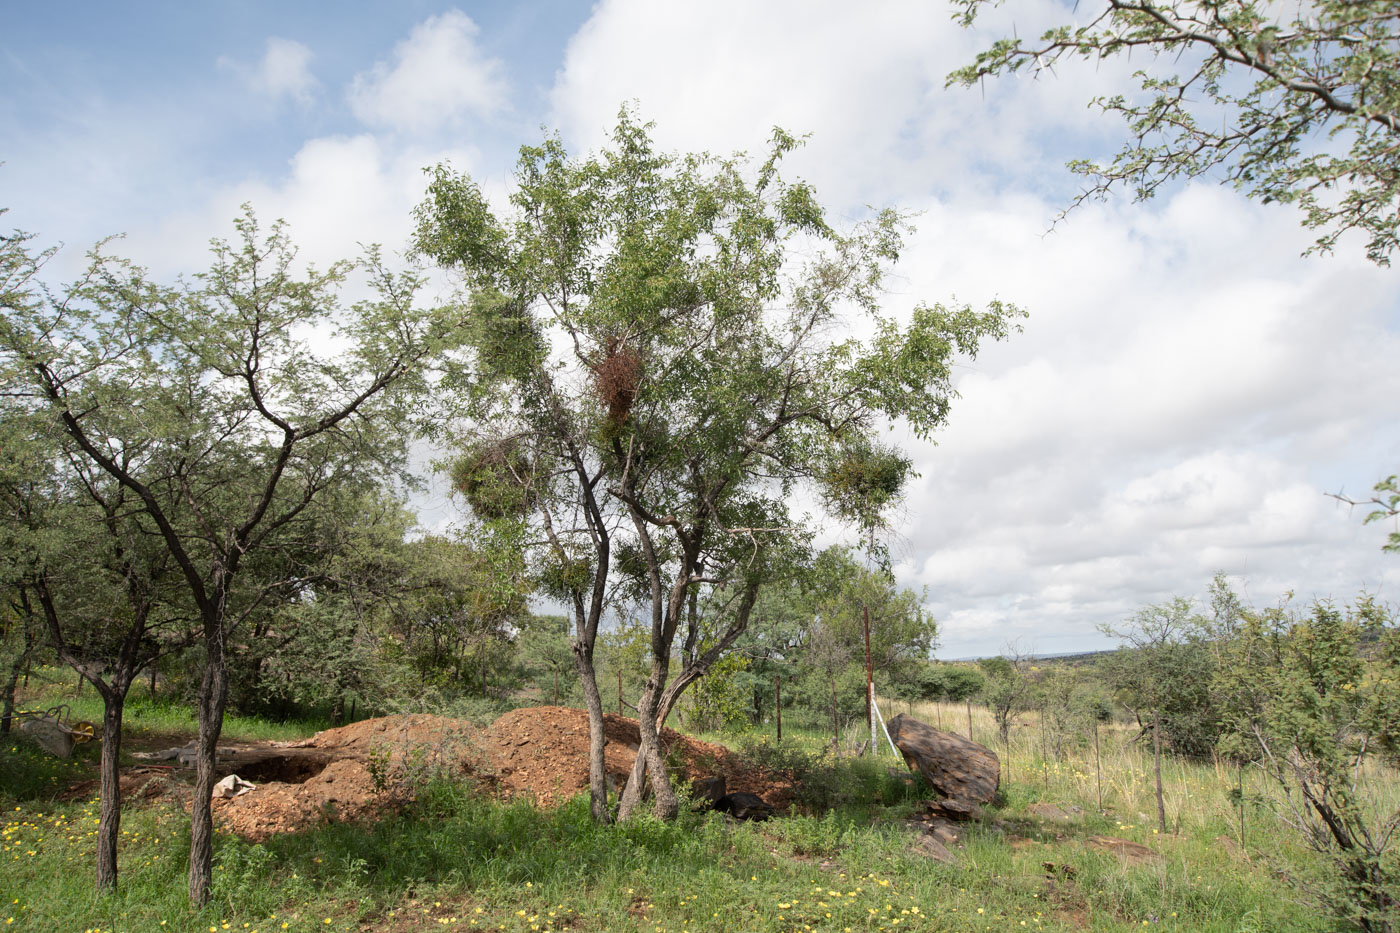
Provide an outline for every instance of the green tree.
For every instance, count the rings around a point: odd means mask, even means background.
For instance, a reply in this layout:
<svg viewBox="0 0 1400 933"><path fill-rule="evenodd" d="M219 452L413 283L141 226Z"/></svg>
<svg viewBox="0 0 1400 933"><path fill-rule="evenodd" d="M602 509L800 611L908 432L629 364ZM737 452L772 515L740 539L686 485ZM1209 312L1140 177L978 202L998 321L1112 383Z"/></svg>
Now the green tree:
<svg viewBox="0 0 1400 933"><path fill-rule="evenodd" d="M42 636L61 662L70 666L97 691L103 703L99 772L99 821L96 836L96 876L99 889L116 886L121 794L118 777L124 705L134 679L163 654L185 645L191 619L175 601L175 568L167 553L132 517L132 495L103 472L81 458L47 420L13 402L0 409L0 443L8 457L0 472L0 533L6 550L0 561L0 579L22 640L9 671L5 699L7 720L13 708L17 677Z"/></svg>
<svg viewBox="0 0 1400 933"><path fill-rule="evenodd" d="M644 127L624 112L606 152L572 159L556 139L522 149L510 222L497 221L478 185L442 166L433 171L428 198L419 211L418 247L441 263L459 269L475 293L470 325L479 378L463 385L475 434L527 447L516 465L507 457L497 475L530 480L519 511L538 527L545 552L533 562L575 613L575 653L590 715L593 813L608 819L602 768L601 704L591 663L598 625L609 598L638 605L651 630L651 670L638 701L642 748L618 810L624 818L638 805L648 773L658 814L672 816L677 806L656 738L661 719L683 689L723 655L747 628L761 583L803 562L810 530L787 504L796 487L843 489L845 506L871 516L895 497L909 464L872 439L885 418L902 417L925 437L945 420L953 395L951 361L1011 332L1016 310L994 303L987 311L919 305L903 323L880 309L880 280L899 250L901 221L893 212L880 213L847 235L831 229L809 185L783 181L778 164L797 141L778 131L763 162L659 154ZM679 633L682 643L706 644L671 681L672 653ZM854 312L870 321L865 339L847 335L846 317ZM723 624L713 636L690 638L687 630L707 619ZM722 612L700 613L701 604L729 607Z"/></svg>
<svg viewBox="0 0 1400 933"><path fill-rule="evenodd" d="M1015 37L998 40L970 65L950 73L948 83L970 85L989 77L1026 69L1038 77L1069 57L1096 60L1142 52L1173 63L1171 68L1146 68L1135 72L1139 93L1116 93L1093 98L1092 105L1123 117L1131 136L1110 164L1073 160L1069 168L1091 184L1070 206L1126 185L1138 200L1149 198L1165 183L1217 171L1251 197L1299 205L1305 225L1320 232L1314 250L1331 251L1344 231L1357 230L1368 239L1365 252L1372 261L1388 266L1400 228L1400 83L1393 79L1400 62L1400 10L1381 0L1326 0L1293 9L1251 0L1202 4L1179 0L1107 0L1084 24L1053 27L1036 42ZM958 0L960 22L969 26L992 0Z"/></svg>
<svg viewBox="0 0 1400 933"><path fill-rule="evenodd" d="M56 294L39 287L31 275L3 288L5 303L0 319L0 370L7 390L22 396L35 413L46 415L83 464L121 487L132 519L163 548L183 582L183 600L196 621L205 656L197 706L199 724L189 870L190 898L201 905L211 897L213 760L228 697L226 643L229 633L295 580L256 578L244 570L313 520L318 501L347 474L393 476L404 464L405 438L397 429L409 413L407 394L422 383L424 362L446 345L447 320L414 304L417 276L393 274L371 249L364 262L296 275L295 251L279 223L264 236L250 212L236 222L237 242L214 241L212 266L194 282L172 289L152 282L139 268L97 250L83 278ZM366 272L375 297L343 308L337 291L356 264ZM7 266L38 265L22 236L9 238ZM345 350L335 356L317 352L304 335L316 327Z"/></svg>
<svg viewBox="0 0 1400 933"><path fill-rule="evenodd" d="M980 659L978 665L983 676L982 698L991 711L1004 747L1009 752L1009 736L1012 723L1016 714L1028 709L1033 685L1028 676L1028 662L1025 656L1013 650L1004 655Z"/></svg>
<svg viewBox="0 0 1400 933"><path fill-rule="evenodd" d="M568 617L560 615L530 615L525 619L516 643L519 655L527 674L534 682L542 697L548 697L552 705L567 705L574 700L573 683L569 678L573 663L569 634L570 626Z"/></svg>
<svg viewBox="0 0 1400 933"><path fill-rule="evenodd" d="M1209 665L1202 670L1199 661L1209 661L1209 656L1193 638L1200 625L1188 599L1176 597L1166 603L1140 608L1120 629L1107 624L1101 627L1102 632L1128 642L1119 652L1118 664L1112 668L1114 684L1141 721L1143 710L1149 714L1153 753L1155 792L1160 832L1167 833L1161 765L1164 738L1168 731L1164 723L1169 705L1179 702L1183 686L1201 694L1207 694L1210 674ZM1189 728L1179 728L1179 735L1190 735Z"/></svg>
<svg viewBox="0 0 1400 933"><path fill-rule="evenodd" d="M1400 812L1367 793L1366 758L1379 753L1394 758L1400 753L1400 629L1392 615L1372 599L1363 597L1346 609L1319 602L1302 614L1285 606L1258 612L1233 603L1231 613L1215 616L1212 632L1220 656L1216 683L1224 700L1222 752L1254 762L1283 793L1278 813L1323 860L1331 875L1319 885L1305 885L1335 917L1367 933L1400 929L1400 863L1393 840ZM1230 603L1234 595L1217 587L1215 595Z"/></svg>

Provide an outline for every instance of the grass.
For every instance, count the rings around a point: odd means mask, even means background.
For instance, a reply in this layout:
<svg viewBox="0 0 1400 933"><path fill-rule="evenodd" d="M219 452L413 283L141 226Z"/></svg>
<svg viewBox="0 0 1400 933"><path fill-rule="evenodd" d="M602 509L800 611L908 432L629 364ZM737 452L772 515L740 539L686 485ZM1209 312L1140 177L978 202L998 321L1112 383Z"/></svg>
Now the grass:
<svg viewBox="0 0 1400 933"><path fill-rule="evenodd" d="M1096 773L1080 750L1064 761L1041 761L1034 729L1014 732L1005 802L967 830L952 867L915 854L903 819L914 807L890 772L893 757L823 764L835 795L831 808L761 824L740 824L684 807L681 819L666 825L646 817L622 827L595 827L583 798L548 813L522 803L495 803L454 784L432 783L401 816L363 825L332 824L258 845L221 834L216 843L215 902L193 911L185 899L184 867L189 835L184 812L167 804L127 810L123 825L120 887L112 894L95 896L92 885L95 801L53 804L51 788L68 780L70 768L10 744L1 749L0 929L34 931L250 931L487 929L501 931L824 931L1137 930L1266 931L1331 929L1304 905L1276 869L1304 856L1258 803L1246 815L1251 857L1219 840L1234 833L1238 815L1226 795L1234 774L1206 764L1172 762L1168 771L1169 818L1179 830L1164 837L1153 833L1149 761L1120 728L1104 735L1104 812L1098 812ZM1135 865L1084 844L1095 833L1146 843L1163 859ZM133 729L160 732L182 729L175 714L157 703L132 707ZM782 745L812 753L823 745L821 733L787 734ZM1067 810L1069 820L1046 820L1030 810L1047 801ZM265 737L272 725L249 722L234 734Z"/></svg>

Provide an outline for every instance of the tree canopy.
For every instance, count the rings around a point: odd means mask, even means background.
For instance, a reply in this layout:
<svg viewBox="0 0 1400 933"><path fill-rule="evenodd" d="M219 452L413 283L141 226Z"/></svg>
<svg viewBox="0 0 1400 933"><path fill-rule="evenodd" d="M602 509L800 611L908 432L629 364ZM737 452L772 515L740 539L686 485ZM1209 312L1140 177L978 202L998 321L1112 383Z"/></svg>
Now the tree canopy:
<svg viewBox="0 0 1400 933"><path fill-rule="evenodd" d="M419 210L418 247L440 263L460 271L473 296L467 330L475 352L473 377L458 383L471 442L506 445L510 454L471 460L468 480L526 487L517 509L476 511L485 525L517 524L542 581L575 611L577 656L595 732L600 738L601 712L590 662L599 619L608 601L639 606L651 629L652 670L639 702L643 749L622 804L624 815L639 798L643 769L650 769L659 812L674 810L674 800L655 741L656 719L684 686L722 655L746 628L762 581L804 561L812 523L791 506L796 489L838 502L841 516L868 525L897 497L910 465L877 437L887 419L902 418L922 437L943 424L953 397L953 361L1011 333L1020 311L995 301L986 310L923 304L894 313L883 308L882 276L898 255L905 223L894 211L878 211L846 233L832 228L811 186L781 177L780 161L799 141L777 130L762 161L659 153L647 128L624 111L606 151L578 159L555 138L521 150L510 217L501 220L476 182L442 165L432 171L428 197ZM694 647L709 643L671 684L671 650L675 639ZM599 743L594 788L594 815L606 819ZM705 619L723 622L708 638L700 630Z"/></svg>
<svg viewBox="0 0 1400 933"><path fill-rule="evenodd" d="M1248 0L1200 3L1189 0L1111 0L1094 6L1084 24L1055 26L1036 40L1004 37L948 77L948 84L972 85L985 78L1026 70L1039 77L1071 57L1097 60L1146 51L1154 63L1134 73L1139 87L1096 96L1091 104L1126 120L1130 137L1110 163L1076 159L1069 167L1090 184L1071 206L1126 186L1138 200L1149 198L1166 182L1216 172L1254 198L1298 205L1305 225L1319 233L1313 250L1332 251L1342 234L1354 229L1366 238L1365 254L1375 263L1387 266L1400 241L1400 9L1385 0L1326 0L1292 7ZM960 22L968 26L995 0L958 0Z"/></svg>

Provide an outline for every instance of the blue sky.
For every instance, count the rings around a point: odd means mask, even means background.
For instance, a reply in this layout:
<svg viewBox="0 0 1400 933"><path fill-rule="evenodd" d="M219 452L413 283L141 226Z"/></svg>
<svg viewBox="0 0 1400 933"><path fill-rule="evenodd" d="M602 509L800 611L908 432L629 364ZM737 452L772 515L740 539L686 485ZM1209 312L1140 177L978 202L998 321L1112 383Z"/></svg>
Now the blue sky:
<svg viewBox="0 0 1400 933"><path fill-rule="evenodd" d="M887 303L894 310L923 301L1009 299L1031 311L1025 333L961 368L961 398L936 446L905 437L920 469L893 542L900 582L927 591L947 657L998 652L1006 643L1049 653L1105 644L1094 628L1175 593L1199 595L1215 570L1227 571L1256 603L1272 603L1285 591L1344 600L1363 589L1400 599L1400 559L1379 553L1383 534L1324 495L1341 489L1357 495L1400 465L1399 273L1367 265L1353 239L1331 257L1300 259L1311 239L1288 207L1259 205L1208 181L1176 186L1146 205L1118 199L1080 209L1047 237L1046 226L1077 188L1064 160L1112 153L1122 128L1084 106L1089 97L1119 86L1130 65L1064 68L1055 80L1009 79L971 90L943 90L944 77L1004 29L1030 35L1067 15L1055 0L1007 0L981 34L957 29L939 4L826 0L465 4L408 1L394 4L219 4L29 5L7 9L0 35L0 202L8 223L68 245L54 270L72 270L97 238L125 232L121 250L162 275L195 272L245 200L265 218L285 217L305 256L323 264L371 241L402 249L425 166L446 158L503 197L517 148L551 127L576 152L600 145L622 103L634 101L667 149L757 152L775 124L811 137L789 168L814 183L839 223L888 205L918 214ZM443 522L452 509L439 485L420 503L431 522Z"/></svg>

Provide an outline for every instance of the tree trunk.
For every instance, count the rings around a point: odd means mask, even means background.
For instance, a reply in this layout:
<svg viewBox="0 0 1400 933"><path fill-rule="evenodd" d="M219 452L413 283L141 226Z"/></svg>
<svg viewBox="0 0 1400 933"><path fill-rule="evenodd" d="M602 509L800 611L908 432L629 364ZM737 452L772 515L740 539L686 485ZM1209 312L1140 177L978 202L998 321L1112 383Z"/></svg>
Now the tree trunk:
<svg viewBox="0 0 1400 933"><path fill-rule="evenodd" d="M18 686L20 679L28 660L28 651L17 657L12 664L3 693L3 708L0 712L0 734L8 735L11 731L14 714Z"/></svg>
<svg viewBox="0 0 1400 933"><path fill-rule="evenodd" d="M104 708L100 762L100 809L96 853L97 887L99 891L116 889L118 874L117 849L120 831L121 805L121 793L119 781L119 760L122 732L122 722L126 687L121 681L101 691L104 702Z"/></svg>
<svg viewBox="0 0 1400 933"><path fill-rule="evenodd" d="M668 820L676 817L679 807L660 748L660 719L662 694L669 672L669 657L663 653L661 657L653 657L652 670L638 703L638 718L640 742L634 766L620 800L618 816L619 821L624 821L636 812L643 794L643 781L649 777L654 797L654 811L658 818ZM677 694L672 690L672 704Z"/></svg>
<svg viewBox="0 0 1400 933"><path fill-rule="evenodd" d="M611 823L611 817L608 807L604 752L605 744L603 710L601 698L592 662L592 648L576 643L573 648L589 720L589 778L591 811L594 821L600 824Z"/></svg>
<svg viewBox="0 0 1400 933"><path fill-rule="evenodd" d="M836 680L833 675L830 680L832 695L832 707L831 707L833 726L833 749L839 749L839 707Z"/></svg>
<svg viewBox="0 0 1400 933"><path fill-rule="evenodd" d="M1158 711L1154 709L1152 725L1155 784L1156 801L1159 821L1159 830L1164 836L1167 831L1165 815L1161 766L1161 751L1160 718Z"/></svg>
<svg viewBox="0 0 1400 933"><path fill-rule="evenodd" d="M215 780L216 750L221 731L228 692L228 680L221 633L206 632L206 663L198 701L198 734L196 754L196 773L191 814L191 844L188 876L189 894L192 904L203 906L210 901L212 877L212 843L213 837L211 800Z"/></svg>

